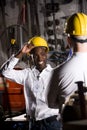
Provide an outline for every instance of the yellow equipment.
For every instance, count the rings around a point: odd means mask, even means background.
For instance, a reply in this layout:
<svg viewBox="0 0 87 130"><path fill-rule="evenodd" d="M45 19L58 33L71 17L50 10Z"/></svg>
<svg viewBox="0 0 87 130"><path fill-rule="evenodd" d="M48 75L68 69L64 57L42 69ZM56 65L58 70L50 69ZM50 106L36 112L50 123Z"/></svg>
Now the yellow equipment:
<svg viewBox="0 0 87 130"><path fill-rule="evenodd" d="M76 13L74 14L70 17L67 19L65 30L66 33L71 35L80 36L86 36L87 34L87 15L83 13Z"/></svg>
<svg viewBox="0 0 87 130"><path fill-rule="evenodd" d="M16 41L16 39L11 39L11 44L13 44L14 45Z"/></svg>
<svg viewBox="0 0 87 130"><path fill-rule="evenodd" d="M28 45L30 43L34 44L35 47L40 47L38 46L46 47L48 52L49 50L49 49L47 41L43 38L39 36L36 36L32 38L28 41Z"/></svg>

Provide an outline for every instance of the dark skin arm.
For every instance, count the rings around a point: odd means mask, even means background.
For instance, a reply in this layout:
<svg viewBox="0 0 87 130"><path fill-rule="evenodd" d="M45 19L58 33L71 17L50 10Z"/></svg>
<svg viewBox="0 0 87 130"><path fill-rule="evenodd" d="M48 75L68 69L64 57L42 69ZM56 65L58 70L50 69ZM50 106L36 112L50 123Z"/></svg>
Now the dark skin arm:
<svg viewBox="0 0 87 130"><path fill-rule="evenodd" d="M29 54L34 47L34 45L30 43L29 45L28 43L26 44L22 47L23 48L19 50L17 54L15 54L15 57L20 59L24 54ZM4 64L1 68L1 73L4 67ZM8 64L8 61L7 62Z"/></svg>
<svg viewBox="0 0 87 130"><path fill-rule="evenodd" d="M15 56L16 58L20 58L25 54L29 54L34 47L34 45L32 44L25 44L22 48L22 49L18 51L18 52Z"/></svg>

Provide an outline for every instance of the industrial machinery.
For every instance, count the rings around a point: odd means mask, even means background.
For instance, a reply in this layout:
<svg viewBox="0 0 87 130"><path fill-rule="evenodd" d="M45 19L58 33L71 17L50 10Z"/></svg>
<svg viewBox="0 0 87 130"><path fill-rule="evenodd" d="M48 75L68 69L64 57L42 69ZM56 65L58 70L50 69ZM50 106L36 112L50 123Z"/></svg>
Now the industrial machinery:
<svg viewBox="0 0 87 130"><path fill-rule="evenodd" d="M3 121L4 120L9 117L15 116L25 113L25 104L24 93L23 86L14 82L11 81L7 79L2 76L0 76L0 117Z"/></svg>

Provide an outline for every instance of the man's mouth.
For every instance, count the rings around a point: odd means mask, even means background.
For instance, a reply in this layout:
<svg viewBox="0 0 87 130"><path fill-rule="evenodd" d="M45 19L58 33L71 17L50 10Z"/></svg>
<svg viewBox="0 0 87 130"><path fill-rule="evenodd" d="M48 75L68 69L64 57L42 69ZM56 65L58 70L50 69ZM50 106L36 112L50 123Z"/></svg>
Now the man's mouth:
<svg viewBox="0 0 87 130"><path fill-rule="evenodd" d="M43 61L41 61L37 63L41 65L42 63L43 65Z"/></svg>

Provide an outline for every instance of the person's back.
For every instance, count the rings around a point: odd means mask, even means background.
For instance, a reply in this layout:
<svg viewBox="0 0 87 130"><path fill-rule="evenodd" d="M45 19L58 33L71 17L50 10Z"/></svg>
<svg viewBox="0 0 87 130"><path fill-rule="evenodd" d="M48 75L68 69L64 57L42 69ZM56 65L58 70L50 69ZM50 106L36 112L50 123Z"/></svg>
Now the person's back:
<svg viewBox="0 0 87 130"><path fill-rule="evenodd" d="M61 107L73 93L77 90L78 90L78 84L77 86L76 82L82 81L86 87L87 85L87 16L85 14L81 13L75 13L77 14L73 14L67 21L66 28L65 30L67 34L67 39L69 44L73 51L73 54L71 58L64 63L58 67L55 68L53 74L49 87L47 94L47 100L49 107L54 108L60 108L61 111Z"/></svg>

